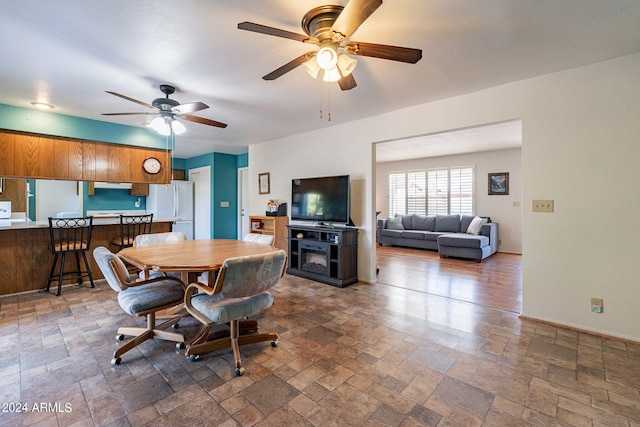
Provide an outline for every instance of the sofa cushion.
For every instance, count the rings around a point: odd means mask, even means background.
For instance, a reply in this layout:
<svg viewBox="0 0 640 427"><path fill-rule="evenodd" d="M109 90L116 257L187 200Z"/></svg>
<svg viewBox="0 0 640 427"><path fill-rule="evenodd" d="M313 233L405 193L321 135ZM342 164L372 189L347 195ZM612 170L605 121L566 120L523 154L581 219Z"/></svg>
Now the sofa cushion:
<svg viewBox="0 0 640 427"><path fill-rule="evenodd" d="M407 239L424 240L425 235L426 233L422 231L416 230L403 230L402 233L402 238Z"/></svg>
<svg viewBox="0 0 640 427"><path fill-rule="evenodd" d="M460 232L460 215L437 215L435 222L435 232Z"/></svg>
<svg viewBox="0 0 640 427"><path fill-rule="evenodd" d="M388 229L382 229L382 235L388 237L401 238L402 236L403 230L395 230L386 228Z"/></svg>
<svg viewBox="0 0 640 427"><path fill-rule="evenodd" d="M473 219L466 230L467 233L470 234L476 235L480 234L483 225L487 222L487 218L483 218L475 216Z"/></svg>
<svg viewBox="0 0 640 427"><path fill-rule="evenodd" d="M387 219L387 229L392 230L404 230L404 227L402 223L402 217L400 216L394 216L396 217L391 217Z"/></svg>
<svg viewBox="0 0 640 427"><path fill-rule="evenodd" d="M433 241L437 241L438 237L441 235L445 234L446 233L432 232L423 232L424 234L424 240Z"/></svg>
<svg viewBox="0 0 640 427"><path fill-rule="evenodd" d="M412 217L412 224L411 228L414 230L431 231L435 231L435 222L436 216L429 216L413 214Z"/></svg>
<svg viewBox="0 0 640 427"><path fill-rule="evenodd" d="M461 215L459 232L467 232L468 228L472 221L475 217L474 215Z"/></svg>
<svg viewBox="0 0 640 427"><path fill-rule="evenodd" d="M486 236L474 235L463 233L458 233L454 234L445 234L438 237L438 246L449 246L471 248L482 248L489 245L489 238Z"/></svg>
<svg viewBox="0 0 640 427"><path fill-rule="evenodd" d="M412 215L400 215L402 219L402 224L405 230L406 229L412 229Z"/></svg>

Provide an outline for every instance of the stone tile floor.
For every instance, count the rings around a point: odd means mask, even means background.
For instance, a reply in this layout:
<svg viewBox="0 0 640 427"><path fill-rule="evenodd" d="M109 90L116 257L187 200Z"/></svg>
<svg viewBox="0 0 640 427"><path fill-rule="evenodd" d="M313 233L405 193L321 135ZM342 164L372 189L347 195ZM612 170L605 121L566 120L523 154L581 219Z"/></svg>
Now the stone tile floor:
<svg viewBox="0 0 640 427"><path fill-rule="evenodd" d="M262 330L273 330L281 335L277 349L264 342L242 348L245 376L233 377L231 351L217 351L191 363L171 343L155 340L126 353L121 366L110 365L111 354L119 343L114 339L117 326L144 323L121 312L111 288L99 281L96 288L66 287L61 297L40 293L0 298L0 426L193 426L556 426L640 426L640 346L519 319L517 314L389 286L359 284L341 289L287 275L274 290L277 303L258 319ZM195 319L181 321L182 332L192 337L199 328Z"/></svg>

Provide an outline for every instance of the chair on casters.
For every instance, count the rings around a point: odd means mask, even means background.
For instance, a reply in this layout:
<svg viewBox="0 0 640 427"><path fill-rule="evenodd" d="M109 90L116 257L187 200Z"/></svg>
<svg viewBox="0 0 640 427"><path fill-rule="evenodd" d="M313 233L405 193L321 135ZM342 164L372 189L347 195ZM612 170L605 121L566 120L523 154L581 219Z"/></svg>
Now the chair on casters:
<svg viewBox="0 0 640 427"><path fill-rule="evenodd" d="M151 231L153 220L153 214L146 214L142 215L120 215L120 235L112 240L110 243L119 251L127 247L133 246L136 236L143 234L149 234Z"/></svg>
<svg viewBox="0 0 640 427"><path fill-rule="evenodd" d="M151 234L142 234L135 237L133 245L134 247L166 242L186 240L187 238L183 232L175 231L177 232L167 232ZM147 271L139 271L139 277L141 280L145 280L158 277L169 276L180 278L180 273L174 272L170 272L166 274L161 272L147 270Z"/></svg>
<svg viewBox="0 0 640 427"><path fill-rule="evenodd" d="M159 339L177 342L176 348L185 349L185 336L179 333L166 331L165 329L175 325L186 313L178 314L156 326L156 313L161 310L174 307L184 301L184 284L178 279L171 277L163 277L142 281L131 281L127 270L121 259L107 248L100 246L93 251L94 258L110 287L118 293L118 303L124 311L133 316L146 317L146 327L120 327L117 332L117 338L122 341L126 335L135 337L121 346L114 352L111 364L120 365L122 355L145 341L152 339Z"/></svg>
<svg viewBox="0 0 640 427"><path fill-rule="evenodd" d="M79 285L82 285L82 277L88 277L93 289L94 285L91 271L87 260L86 253L90 248L92 227L92 217L60 218L55 218L49 217L50 251L54 256L54 260L50 272L45 291L49 292L52 281L58 281L57 296L61 295L61 290L62 284L65 279L77 279ZM76 270L65 272L65 262L67 253L75 255ZM80 254L84 262L85 270L83 273L80 265ZM59 269L57 273L55 271L59 260Z"/></svg>
<svg viewBox="0 0 640 427"><path fill-rule="evenodd" d="M200 332L187 346L186 356L192 361L198 360L201 354L229 347L233 349L236 377L244 373L240 357L239 346L265 341L271 341L273 348L277 346L278 335L274 332L260 334L240 335L239 319L258 314L273 305L274 297L267 291L277 283L283 275L286 264L286 252L281 249L268 253L227 259L220 270L213 288L199 283L193 283L188 286L185 295L185 305L188 312L202 324ZM229 335L210 341L208 339L212 326L220 326L229 330Z"/></svg>
<svg viewBox="0 0 640 427"><path fill-rule="evenodd" d="M250 242L267 245L274 245L274 236L269 234L249 233L244 236L243 241ZM209 275L216 272L209 272L207 271L198 276L198 282L209 286Z"/></svg>

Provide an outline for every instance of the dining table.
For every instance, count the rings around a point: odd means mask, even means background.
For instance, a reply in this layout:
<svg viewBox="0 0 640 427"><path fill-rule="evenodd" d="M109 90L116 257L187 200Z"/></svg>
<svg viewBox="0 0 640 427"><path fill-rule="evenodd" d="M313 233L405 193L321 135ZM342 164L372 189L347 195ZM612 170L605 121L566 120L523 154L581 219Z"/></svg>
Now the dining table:
<svg viewBox="0 0 640 427"><path fill-rule="evenodd" d="M190 283L198 273L209 272L209 285L215 280L215 272L220 269L226 259L235 257L261 254L279 250L273 246L240 240L224 239L200 239L196 240L184 240L156 243L140 246L136 246L125 248L118 252L117 256L127 263L131 264L145 273L147 278L150 271L165 272L180 272L181 280L186 284Z"/></svg>

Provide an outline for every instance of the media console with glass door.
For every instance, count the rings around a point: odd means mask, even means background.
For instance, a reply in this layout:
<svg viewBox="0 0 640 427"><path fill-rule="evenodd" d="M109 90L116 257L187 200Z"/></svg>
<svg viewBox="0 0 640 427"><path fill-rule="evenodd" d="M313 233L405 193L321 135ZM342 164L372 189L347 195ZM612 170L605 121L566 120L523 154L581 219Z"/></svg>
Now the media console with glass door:
<svg viewBox="0 0 640 427"><path fill-rule="evenodd" d="M330 227L306 225L287 225L288 231L288 247L289 251L287 274L306 278L339 287L344 287L357 282L357 251L358 229L353 227Z"/></svg>

